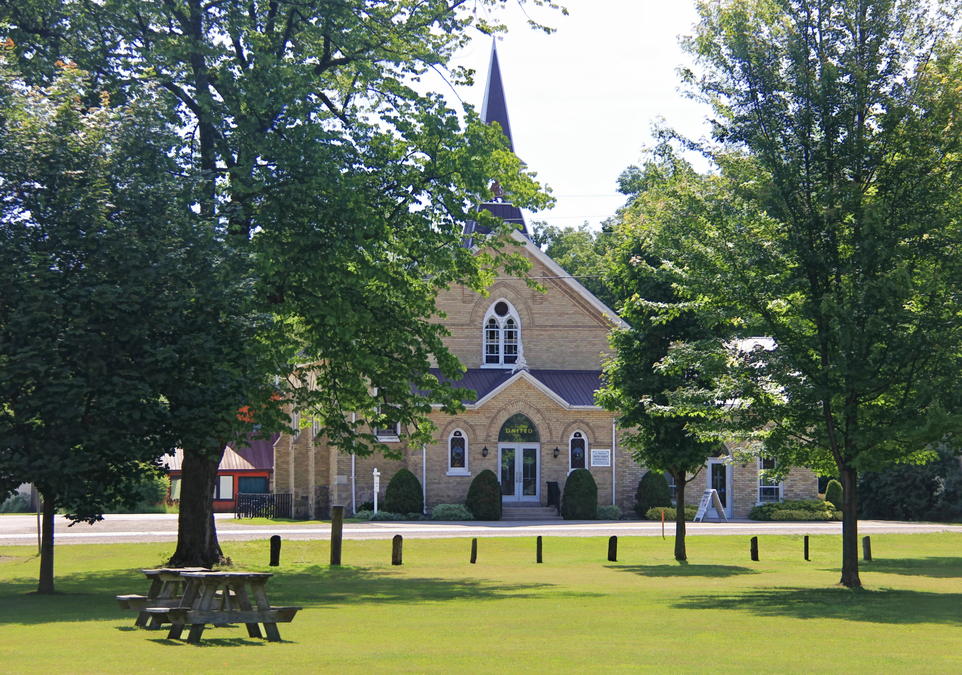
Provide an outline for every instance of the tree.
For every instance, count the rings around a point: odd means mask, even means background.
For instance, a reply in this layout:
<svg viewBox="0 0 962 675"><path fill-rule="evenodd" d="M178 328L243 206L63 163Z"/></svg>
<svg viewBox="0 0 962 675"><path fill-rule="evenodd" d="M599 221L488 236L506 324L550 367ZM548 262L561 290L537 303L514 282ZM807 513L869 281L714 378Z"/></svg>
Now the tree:
<svg viewBox="0 0 962 675"><path fill-rule="evenodd" d="M672 395L672 414L703 414L714 432L753 433L782 470L799 464L839 476L844 489L842 585L858 587L857 473L896 463L922 462L934 456L933 447L959 432L960 317L958 305L962 128L957 122L960 108L960 45L955 30L958 5L868 0L853 2L786 0L700 4L701 20L688 44L702 74L685 74L692 91L713 107L716 146L704 148L719 170L714 176L679 176L647 222L678 274L681 297L734 325L743 340L677 344L661 367L674 372L720 372L710 390L691 385ZM771 337L770 344L746 340L757 334Z"/></svg>
<svg viewBox="0 0 962 675"><path fill-rule="evenodd" d="M615 305L616 298L605 282L605 257L611 245L612 229L606 225L596 232L590 229L587 223L577 227L560 228L540 221L533 221L532 226L532 242L540 248L560 266L600 300L611 308Z"/></svg>
<svg viewBox="0 0 962 675"><path fill-rule="evenodd" d="M135 502L139 496L138 481L170 445L168 406L159 394L163 378L174 365L168 345L157 340L189 298L175 292L187 267L179 262L180 250L197 242L175 166L167 156L173 139L162 109L147 91L121 108L87 107L80 102L88 96L82 74L74 66L61 64L61 72L48 89L30 88L13 76L3 61L0 70L0 307L0 494L32 481L44 499L39 593L53 593L53 523L57 508L65 509L73 522L96 522L109 504Z"/></svg>
<svg viewBox="0 0 962 675"><path fill-rule="evenodd" d="M489 184L497 180L519 207L544 207L549 200L508 149L499 130L484 126L469 107L463 125L437 94L418 94L410 85L429 69L444 69L455 49L467 43L469 30L498 31L497 21L481 22L465 0L400 0L390 3L368 0L307 4L283 1L264 3L215 2L146 3L117 0L86 6L42 0L0 2L0 16L16 46L20 67L33 78L48 78L50 58L71 58L93 73L94 81L122 97L134 83L153 81L176 101L193 163L189 168L203 185L197 201L200 214L217 219L230 233L230 244L255 256L257 281L253 298L277 318L263 339L294 347L285 383L291 400L319 423L328 442L350 453L394 452L370 431L390 420L402 424L404 439L425 443L433 431L427 417L433 403L450 412L459 409L464 394L429 373L435 362L447 378L459 375L461 366L442 344L443 327L434 321L436 291L456 282L482 291L499 263L516 272L525 266L519 255L500 253L504 239L488 239L489 251L480 254L461 246L461 223L476 216L498 226L488 214L474 214L472 206L490 199ZM213 492L214 435L184 438L184 491L192 492L193 457L209 465L196 485L208 495ZM181 521L213 522L205 500L195 506L182 501ZM190 554L206 559L216 554L208 547ZM502 7L504 0L483 0L488 8Z"/></svg>
<svg viewBox="0 0 962 675"><path fill-rule="evenodd" d="M620 414L618 425L625 433L621 443L631 449L634 459L652 471L669 473L675 480L676 518L674 556L679 561L687 560L685 508L686 486L696 479L709 457L715 455L719 445L717 438L706 438L696 433L702 417L686 412L675 414L664 409L669 406L668 393L697 379L704 385L706 374L695 371L669 372L658 369L676 343L710 339L716 335L701 319L692 304L683 302L674 288L679 281L671 267L663 264L653 231L646 226L650 212L657 210L663 196L659 187L692 173L691 167L671 153L667 145L659 145L660 153L640 171L646 176L645 187L632 196L630 209L622 214L611 253L607 283L622 300L618 305L619 314L630 327L613 329L609 339L615 354L604 364L605 384L598 394L598 402L606 409Z"/></svg>

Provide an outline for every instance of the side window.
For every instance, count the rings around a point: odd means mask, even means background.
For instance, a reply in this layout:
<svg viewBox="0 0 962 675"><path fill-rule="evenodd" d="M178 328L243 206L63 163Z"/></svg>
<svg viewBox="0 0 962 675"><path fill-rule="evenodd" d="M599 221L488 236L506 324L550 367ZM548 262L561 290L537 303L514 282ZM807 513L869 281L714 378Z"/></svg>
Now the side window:
<svg viewBox="0 0 962 675"><path fill-rule="evenodd" d="M231 476L218 476L214 496L214 500L233 500L234 487L233 482L235 477Z"/></svg>
<svg viewBox="0 0 962 675"><path fill-rule="evenodd" d="M584 435L580 430L573 433L569 443L569 472L578 469L586 468L586 462L587 442Z"/></svg>
<svg viewBox="0 0 962 675"><path fill-rule="evenodd" d="M170 477L170 501L177 501L180 499L181 483L181 477Z"/></svg>
<svg viewBox="0 0 962 675"><path fill-rule="evenodd" d="M448 475L469 475L468 460L468 440L466 435L460 428L451 433L448 440Z"/></svg>
<svg viewBox="0 0 962 675"><path fill-rule="evenodd" d="M520 319L514 307L507 300L501 299L491 305L485 315L483 323L483 367L496 368L510 366L518 362L522 344Z"/></svg>
<svg viewBox="0 0 962 675"><path fill-rule="evenodd" d="M759 503L777 502L781 500L782 484L766 478L764 474L760 474L759 481L759 490L758 499ZM775 460L768 458L759 458L759 471L771 470L775 468Z"/></svg>
<svg viewBox="0 0 962 675"><path fill-rule="evenodd" d="M300 436L300 422L301 416L299 411L296 410L292 412L292 435L295 440Z"/></svg>
<svg viewBox="0 0 962 675"><path fill-rule="evenodd" d="M676 484L675 479L670 472L666 471L665 470L664 475L670 489L671 495L671 500L674 504L676 501Z"/></svg>

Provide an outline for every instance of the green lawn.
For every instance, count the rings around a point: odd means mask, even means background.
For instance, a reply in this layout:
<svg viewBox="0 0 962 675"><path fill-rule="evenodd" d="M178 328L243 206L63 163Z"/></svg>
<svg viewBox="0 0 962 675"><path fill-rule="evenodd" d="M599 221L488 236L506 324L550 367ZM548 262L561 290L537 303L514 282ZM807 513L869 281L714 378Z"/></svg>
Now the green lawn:
<svg viewBox="0 0 962 675"><path fill-rule="evenodd" d="M39 561L30 547L0 547L0 673L352 673L375 675L402 673L962 673L962 534L872 536L875 561L862 567L863 591L837 588L840 538L833 536L812 537L812 562L803 562L801 536L760 536L761 563L750 562L748 537L689 537L689 565L680 565L672 560L672 541L648 537L620 538L618 563L606 562L607 539L545 538L543 565L534 564L534 538L479 539L479 564L469 565L470 539L409 540L404 543L404 567L390 566L390 541L345 541L342 569L328 568L328 542L283 542L282 563L268 587L273 604L305 606L292 624L280 625L283 644L247 638L245 627L208 628L200 647L165 640L166 633L133 629L133 616L118 610L114 594L147 591L139 568L160 564L173 545L68 545L57 549L58 597L33 597ZM226 542L225 552L240 569L268 571L268 542Z"/></svg>

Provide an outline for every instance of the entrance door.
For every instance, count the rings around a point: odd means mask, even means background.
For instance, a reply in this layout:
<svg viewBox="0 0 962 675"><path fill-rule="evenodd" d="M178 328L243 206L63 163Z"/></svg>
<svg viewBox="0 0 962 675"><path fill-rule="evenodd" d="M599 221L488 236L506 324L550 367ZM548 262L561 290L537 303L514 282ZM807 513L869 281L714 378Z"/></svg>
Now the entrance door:
<svg viewBox="0 0 962 675"><path fill-rule="evenodd" d="M535 502L540 501L540 444L499 444L499 477L502 491L503 501L508 502L517 501L521 502L530 501Z"/></svg>
<svg viewBox="0 0 962 675"><path fill-rule="evenodd" d="M724 460L720 459L708 459L707 488L716 490L723 506L726 516L731 518L733 510L731 490L731 465ZM704 516L719 519L721 519L714 508L708 508Z"/></svg>

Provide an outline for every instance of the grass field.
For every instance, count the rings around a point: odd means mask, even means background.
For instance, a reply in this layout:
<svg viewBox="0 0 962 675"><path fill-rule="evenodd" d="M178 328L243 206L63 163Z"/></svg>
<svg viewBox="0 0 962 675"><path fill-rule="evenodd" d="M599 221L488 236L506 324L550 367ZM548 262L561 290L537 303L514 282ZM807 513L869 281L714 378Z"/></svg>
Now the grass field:
<svg viewBox="0 0 962 675"><path fill-rule="evenodd" d="M689 537L689 565L680 565L672 559L672 541L649 537L619 538L619 563L606 562L607 539L545 538L543 565L534 564L534 539L479 539L479 564L468 564L470 539L405 540L403 567L390 566L390 541L346 541L341 569L328 567L329 542L283 542L281 568L268 569L268 542L227 542L223 548L238 569L277 572L267 587L273 604L304 606L292 624L281 624L282 644L247 638L245 627L208 628L200 647L165 640L166 632L134 629L134 615L118 610L114 594L147 591L139 568L160 565L173 545L63 545L56 552L57 597L28 595L36 586L38 560L30 547L0 547L0 673L325 673L379 675L407 673L962 673L962 534L872 536L874 562L862 566L863 591L837 588L840 542L836 536L812 537L812 562L803 562L801 536L760 536L760 562L750 562L748 537Z"/></svg>

